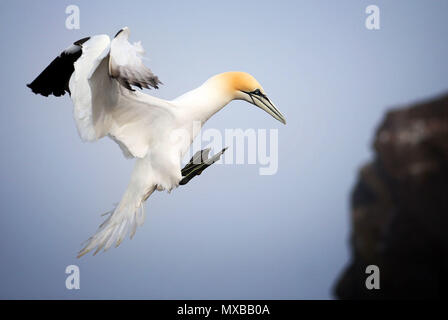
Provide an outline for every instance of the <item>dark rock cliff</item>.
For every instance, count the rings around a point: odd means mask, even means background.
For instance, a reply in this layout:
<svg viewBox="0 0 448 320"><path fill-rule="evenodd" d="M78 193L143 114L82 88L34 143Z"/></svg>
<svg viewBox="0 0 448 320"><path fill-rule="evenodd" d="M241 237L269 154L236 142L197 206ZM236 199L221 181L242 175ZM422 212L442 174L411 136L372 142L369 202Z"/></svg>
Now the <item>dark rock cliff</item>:
<svg viewBox="0 0 448 320"><path fill-rule="evenodd" d="M441 297L448 297L448 114L448 94L436 99L404 108L388 112L384 120L377 130L374 143L375 159L360 169L358 181L353 191L351 199L351 221L352 225L351 240L352 259L336 283L334 291L336 297L342 299L434 298ZM372 264L380 268L380 290L367 290L365 284L367 276L366 267Z"/></svg>

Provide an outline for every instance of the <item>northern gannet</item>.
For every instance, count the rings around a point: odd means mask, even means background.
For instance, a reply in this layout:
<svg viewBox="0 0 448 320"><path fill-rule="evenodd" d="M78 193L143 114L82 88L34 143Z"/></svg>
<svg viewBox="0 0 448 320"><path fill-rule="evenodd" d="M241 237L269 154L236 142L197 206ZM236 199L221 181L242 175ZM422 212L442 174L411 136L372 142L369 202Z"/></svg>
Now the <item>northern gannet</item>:
<svg viewBox="0 0 448 320"><path fill-rule="evenodd" d="M212 157L208 163L195 164L195 157L208 159L208 150L199 151L182 170L181 161L201 127L209 118L233 100L244 100L260 108L285 125L286 119L268 97L262 87L254 77L244 72L226 72L213 76L199 87L171 101L160 99L136 90L131 87L146 88L157 88L161 81L141 62L144 51L140 42L132 44L128 42L130 30L126 27L119 31L111 42L108 35L98 35L81 39L63 51L28 87L36 94L61 96L68 92L74 104L74 116L80 137L85 141L95 141L107 135L117 143L126 157L136 158L135 166L128 186L121 200L80 251L78 258L96 248L95 254L103 249L105 251L113 245L118 246L129 232L131 239L144 220L143 204L154 191L171 190L181 184L187 183L195 174L199 174L209 165L218 159L224 150Z"/></svg>

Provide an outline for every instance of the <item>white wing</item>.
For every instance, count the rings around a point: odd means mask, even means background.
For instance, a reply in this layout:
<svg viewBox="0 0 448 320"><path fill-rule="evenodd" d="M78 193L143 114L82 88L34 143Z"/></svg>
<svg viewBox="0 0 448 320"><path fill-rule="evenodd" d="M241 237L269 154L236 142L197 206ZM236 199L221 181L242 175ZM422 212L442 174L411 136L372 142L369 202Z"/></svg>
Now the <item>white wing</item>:
<svg viewBox="0 0 448 320"><path fill-rule="evenodd" d="M103 100L108 98L116 100L116 96L113 91L106 92L101 88L96 87L92 89L89 80L95 72L103 60L107 58L109 54L110 44L110 38L106 35L98 35L92 37L82 45L82 54L74 64L74 71L69 82L69 88L71 93L71 97L74 105L74 116L79 134L82 139L86 141L92 141L102 137L104 134L100 127L95 129L95 123L98 118L105 113L106 103L102 101L93 101L99 99ZM103 77L105 82L109 82L106 86L101 83L102 87L111 87L112 85L107 77ZM101 97L95 96L93 90L103 93ZM94 114L97 116L94 120Z"/></svg>
<svg viewBox="0 0 448 320"><path fill-rule="evenodd" d="M85 43L83 50L84 59L79 59L75 64L75 73L70 82L70 88L75 106L75 116L81 136L96 139L108 135L118 144L126 156L137 157L131 180L120 202L79 253L79 257L96 248L95 254L102 249L107 250L114 244L118 246L128 233L133 236L137 227L143 223L144 219L143 203L157 187L171 189L178 184L181 178L180 163L177 149L173 148L171 152L165 148L161 153L155 151L163 139L168 139L170 131L176 124L173 106L168 102L130 89L130 85L145 86L159 83L157 78L142 63L140 45L132 45L127 42L128 29L126 28L109 44L106 38L93 38ZM166 142L161 145L171 145Z"/></svg>
<svg viewBox="0 0 448 320"><path fill-rule="evenodd" d="M129 184L120 202L79 253L79 257L95 248L97 253L102 249L106 250L113 244L119 245L129 232L132 238L138 225L142 225L144 216L142 204L156 188L170 190L177 186L182 177L180 168L179 153L180 148L168 140L173 129L177 124L174 107L169 102L132 90L132 85L142 88L150 86L157 88L160 81L150 70L143 65L142 58L143 50L140 44L131 44L127 41L130 29L124 28L111 43L108 35L100 35L82 39L61 53L29 86L33 92L47 96L51 94L59 96L69 91L74 104L74 116L79 133L83 140L92 141L108 135L116 142L127 156L138 158Z"/></svg>
<svg viewBox="0 0 448 320"><path fill-rule="evenodd" d="M127 27L120 30L111 43L108 35L99 35L78 40L53 60L50 64L34 81L27 85L35 94L60 96L69 91L74 104L74 116L80 137L86 141L93 141L108 135L116 142L127 156L144 157L148 150L150 142L148 136L158 127L153 125L155 119L165 116L172 118L172 106L168 102L134 91L130 86L136 86L140 88L158 87L161 82L142 62L142 58L144 51L140 43L129 44L128 39L130 32Z"/></svg>
<svg viewBox="0 0 448 320"><path fill-rule="evenodd" d="M132 44L128 42L130 32L129 28L125 27L119 31L111 43L111 48L109 68L109 72L112 77L117 79L123 86L132 91L131 85L137 86L141 89L144 87L149 89L151 87L157 88L161 83L157 76L154 75L151 70L144 65L142 61L144 50L140 42Z"/></svg>
<svg viewBox="0 0 448 320"><path fill-rule="evenodd" d="M172 119L171 106L167 102L132 90L129 85L135 85L139 87L157 86L160 82L144 64L141 59L142 49L140 44L131 45L127 40L129 35L129 29L124 27L110 43L108 35L95 36L82 44L82 55L74 64L74 71L69 83L69 87L74 105L74 116L80 136L83 140L92 141L108 135L119 145L126 157L144 157L149 149L151 131L157 127L154 123L165 115Z"/></svg>

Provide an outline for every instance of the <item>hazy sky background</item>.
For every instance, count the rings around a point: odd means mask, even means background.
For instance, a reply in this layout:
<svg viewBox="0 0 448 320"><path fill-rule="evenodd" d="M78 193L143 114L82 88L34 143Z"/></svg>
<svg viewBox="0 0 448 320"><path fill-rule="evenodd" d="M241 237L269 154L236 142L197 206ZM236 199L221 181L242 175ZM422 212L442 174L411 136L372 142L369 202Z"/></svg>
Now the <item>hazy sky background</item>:
<svg viewBox="0 0 448 320"><path fill-rule="evenodd" d="M447 1L441 1L145 1L4 1L0 2L1 65L0 157L0 298L91 298L282 299L331 298L332 286L349 258L349 196L360 166L370 159L373 134L386 109L428 98L448 90ZM124 159L117 145L107 138L93 144L80 142L72 116L72 103L68 96L61 98L36 96L24 85L34 79L60 51L82 37L105 33L112 36L123 26L131 27L131 41L141 40L150 59L147 63L166 85L150 93L168 100L198 86L210 76L224 71L239 70L253 74L287 118L288 124L284 126L258 109L244 102L233 102L209 121L204 128L268 128L279 128L279 170L275 176L259 176L257 165L216 165L173 193L155 193L146 204L147 219L134 238L103 254L75 259L80 244L92 234L103 219L100 215L119 201L128 183L134 161ZM373 32L365 28L365 8L371 4L379 5L381 12L381 29ZM81 272L81 290L65 289L65 267L71 264L79 265ZM67 30L65 8L70 4L79 5L81 12L81 30Z"/></svg>

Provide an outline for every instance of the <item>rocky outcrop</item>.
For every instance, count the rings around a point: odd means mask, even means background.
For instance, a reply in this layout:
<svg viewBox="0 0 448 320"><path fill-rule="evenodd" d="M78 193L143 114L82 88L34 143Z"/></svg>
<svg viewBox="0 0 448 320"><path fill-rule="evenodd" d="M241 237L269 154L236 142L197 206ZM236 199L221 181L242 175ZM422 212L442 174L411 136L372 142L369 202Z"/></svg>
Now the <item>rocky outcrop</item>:
<svg viewBox="0 0 448 320"><path fill-rule="evenodd" d="M436 99L405 108L389 111L378 129L374 140L375 159L360 170L358 181L352 193L351 202L351 220L352 226L351 239L352 259L335 285L334 292L336 297L342 299L392 299L448 297L448 120L448 94ZM367 265L378 265L380 272L380 290L368 290L365 285Z"/></svg>

